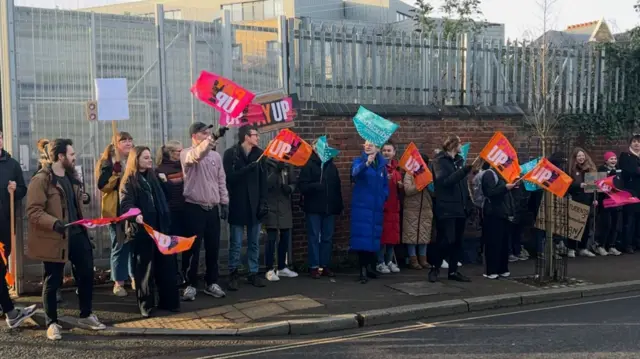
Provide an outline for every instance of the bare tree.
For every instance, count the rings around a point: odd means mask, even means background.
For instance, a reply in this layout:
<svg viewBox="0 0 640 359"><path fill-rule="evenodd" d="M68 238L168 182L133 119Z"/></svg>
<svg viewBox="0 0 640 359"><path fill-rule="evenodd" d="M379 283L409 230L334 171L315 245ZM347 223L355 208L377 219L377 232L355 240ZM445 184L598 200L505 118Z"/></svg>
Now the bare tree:
<svg viewBox="0 0 640 359"><path fill-rule="evenodd" d="M419 31L426 33L431 33L437 28L437 20L434 18L436 11L442 15L442 22L440 30L446 38L462 34L467 34L478 35L486 26L486 22L481 8L482 0L440 0L440 6L435 6L433 0L416 0L414 5L415 9L411 10L414 14L413 18Z"/></svg>

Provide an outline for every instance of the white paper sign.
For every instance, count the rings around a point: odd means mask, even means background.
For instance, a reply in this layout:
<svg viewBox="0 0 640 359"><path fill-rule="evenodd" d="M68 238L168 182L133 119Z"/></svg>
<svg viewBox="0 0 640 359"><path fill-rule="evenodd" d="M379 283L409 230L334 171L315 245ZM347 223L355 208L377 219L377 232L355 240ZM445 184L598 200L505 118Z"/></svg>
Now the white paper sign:
<svg viewBox="0 0 640 359"><path fill-rule="evenodd" d="M96 93L96 97L98 104L98 121L114 121L129 120L129 108L127 82L126 78L113 78L103 79L99 78L95 79Z"/></svg>

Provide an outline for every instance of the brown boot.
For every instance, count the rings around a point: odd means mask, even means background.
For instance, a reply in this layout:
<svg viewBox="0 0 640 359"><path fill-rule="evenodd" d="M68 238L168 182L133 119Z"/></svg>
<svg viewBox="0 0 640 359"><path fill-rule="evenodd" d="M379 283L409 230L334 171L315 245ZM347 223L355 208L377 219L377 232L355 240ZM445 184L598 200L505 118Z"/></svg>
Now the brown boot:
<svg viewBox="0 0 640 359"><path fill-rule="evenodd" d="M410 258L409 267L410 269L419 270L423 269L421 265L420 265L416 256L411 256Z"/></svg>
<svg viewBox="0 0 640 359"><path fill-rule="evenodd" d="M419 256L418 259L419 263L421 267L426 268L430 267L430 266L427 261L426 256Z"/></svg>

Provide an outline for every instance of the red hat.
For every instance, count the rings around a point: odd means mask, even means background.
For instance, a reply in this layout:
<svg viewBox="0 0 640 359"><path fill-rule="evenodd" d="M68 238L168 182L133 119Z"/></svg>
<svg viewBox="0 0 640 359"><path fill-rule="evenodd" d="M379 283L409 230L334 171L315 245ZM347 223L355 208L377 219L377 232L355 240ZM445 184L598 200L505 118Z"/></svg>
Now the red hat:
<svg viewBox="0 0 640 359"><path fill-rule="evenodd" d="M616 157L616 154L613 152L609 151L604 154L604 158L605 162L609 160L610 158L615 157Z"/></svg>

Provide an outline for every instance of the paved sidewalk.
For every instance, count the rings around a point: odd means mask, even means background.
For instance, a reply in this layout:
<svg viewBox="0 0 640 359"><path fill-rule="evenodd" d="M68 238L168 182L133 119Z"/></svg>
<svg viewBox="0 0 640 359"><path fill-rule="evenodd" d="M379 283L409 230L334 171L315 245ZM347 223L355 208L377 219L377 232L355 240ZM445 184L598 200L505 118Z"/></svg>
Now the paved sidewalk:
<svg viewBox="0 0 640 359"><path fill-rule="evenodd" d="M131 332L138 330L142 333L146 329L166 329L166 335L172 330L185 330L212 331L235 333L237 329L244 329L292 320L305 321L321 320L329 316L337 316L389 308L472 298L541 291L536 288L511 280L489 280L482 277L483 267L476 265L463 266L461 271L472 278L472 283L459 283L446 280L433 284L426 281L427 270L419 271L404 269L401 273L385 275L364 285L357 282L357 273L338 273L337 278L322 278L315 281L306 275L291 279L285 277L278 282L271 282L264 288L255 288L247 284L241 286L239 292L228 292L226 298L218 299L210 297L200 292L195 302L182 302L181 313L157 312L152 318L144 319L140 317L133 293L123 299L111 295L111 288L97 288L94 297L94 308L97 315L110 326ZM569 275L584 282L579 285L600 284L629 281L640 279L637 271L640 255L626 255L618 257L576 258L569 261ZM61 310L65 316L77 317L77 299L74 291L65 291ZM513 277L531 275L534 270L534 260L509 264ZM17 302L42 304L39 297L20 297Z"/></svg>

